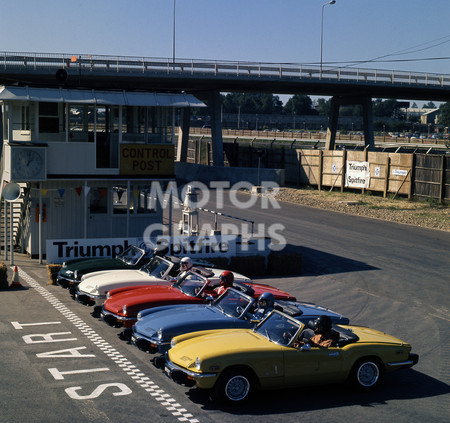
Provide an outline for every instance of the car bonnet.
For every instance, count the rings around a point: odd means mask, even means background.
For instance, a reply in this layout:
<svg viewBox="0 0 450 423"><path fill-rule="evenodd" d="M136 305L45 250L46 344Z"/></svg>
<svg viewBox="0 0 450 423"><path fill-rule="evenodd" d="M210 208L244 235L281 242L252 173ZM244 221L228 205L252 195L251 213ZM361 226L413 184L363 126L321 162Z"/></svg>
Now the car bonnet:
<svg viewBox="0 0 450 423"><path fill-rule="evenodd" d="M196 330L207 329L209 325L216 321L233 319L219 311L215 308L208 305L197 304L174 310L166 310L149 315L138 321L135 326L135 331L145 336L150 336L161 327L164 333L168 331L172 334L177 334L185 332L189 332L196 328Z"/></svg>
<svg viewBox="0 0 450 423"><path fill-rule="evenodd" d="M157 284L165 284L170 285L170 283L154 277L145 272L139 270L124 269L108 272L99 272L98 275L89 277L84 281L79 284L79 290L85 292L91 292L96 286L100 295L105 295L107 291L110 291L114 289L130 286L140 285L141 284L146 285L154 283Z"/></svg>
<svg viewBox="0 0 450 423"><path fill-rule="evenodd" d="M265 351L275 350L279 351L282 347L270 341L261 335L250 329L227 329L206 332L204 335L197 336L203 332L193 333L191 337L181 336L184 340L178 343L169 350L169 359L174 363L184 367L191 367L198 356L202 360L213 359L217 359L235 356L241 358L246 354L250 354L259 353ZM178 338L175 337L176 343Z"/></svg>
<svg viewBox="0 0 450 423"><path fill-rule="evenodd" d="M169 285L161 285L144 286L141 288L126 290L113 295L104 302L105 309L114 312L117 310L122 309L125 304L127 307L134 306L138 306L142 310L154 306L175 303L173 304L184 302L188 303L192 301L195 302L200 302L196 297L190 297L179 290Z"/></svg>

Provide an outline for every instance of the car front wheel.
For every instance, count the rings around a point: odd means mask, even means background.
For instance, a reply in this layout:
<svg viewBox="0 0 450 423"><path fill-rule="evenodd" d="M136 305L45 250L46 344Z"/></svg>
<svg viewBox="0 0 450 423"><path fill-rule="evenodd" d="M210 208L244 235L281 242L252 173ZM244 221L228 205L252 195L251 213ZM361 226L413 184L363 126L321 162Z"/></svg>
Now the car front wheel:
<svg viewBox="0 0 450 423"><path fill-rule="evenodd" d="M216 398L225 403L237 405L246 402L249 398L253 390L253 378L250 372L244 369L234 369L223 372L225 373L220 377L215 386L214 391Z"/></svg>
<svg viewBox="0 0 450 423"><path fill-rule="evenodd" d="M383 370L381 364L375 359L370 358L359 360L354 366L351 375L350 380L353 385L360 390L365 391L371 390L377 386L380 382L383 374Z"/></svg>

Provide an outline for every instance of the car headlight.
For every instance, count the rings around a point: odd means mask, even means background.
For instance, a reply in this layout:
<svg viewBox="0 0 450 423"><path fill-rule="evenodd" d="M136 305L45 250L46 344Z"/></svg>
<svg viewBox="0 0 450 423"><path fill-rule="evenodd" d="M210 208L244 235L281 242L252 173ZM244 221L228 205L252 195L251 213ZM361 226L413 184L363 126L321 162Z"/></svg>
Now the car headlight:
<svg viewBox="0 0 450 423"><path fill-rule="evenodd" d="M76 269L73 274L74 275L74 279L77 280L78 280L78 272Z"/></svg>
<svg viewBox="0 0 450 423"><path fill-rule="evenodd" d="M172 338L170 343L171 347L172 348L176 346L176 342L174 338Z"/></svg>
<svg viewBox="0 0 450 423"><path fill-rule="evenodd" d="M137 320L141 320L142 317L141 312L138 312L137 316ZM109 292L107 294L107 298L110 298L108 296ZM134 329L134 326L133 327Z"/></svg>
<svg viewBox="0 0 450 423"><path fill-rule="evenodd" d="M127 313L127 307L125 304L123 307L123 314L126 315Z"/></svg>
<svg viewBox="0 0 450 423"><path fill-rule="evenodd" d="M199 371L200 371L201 365L201 361L199 357L197 357L195 361L195 368Z"/></svg>
<svg viewBox="0 0 450 423"><path fill-rule="evenodd" d="M160 341L162 339L163 335L162 328L159 328L157 332L157 337Z"/></svg>
<svg viewBox="0 0 450 423"><path fill-rule="evenodd" d="M63 268L67 267L67 263L65 262L62 263L62 268Z"/></svg>
<svg viewBox="0 0 450 423"><path fill-rule="evenodd" d="M106 299L109 299L111 295L109 291L107 291L106 294Z"/></svg>

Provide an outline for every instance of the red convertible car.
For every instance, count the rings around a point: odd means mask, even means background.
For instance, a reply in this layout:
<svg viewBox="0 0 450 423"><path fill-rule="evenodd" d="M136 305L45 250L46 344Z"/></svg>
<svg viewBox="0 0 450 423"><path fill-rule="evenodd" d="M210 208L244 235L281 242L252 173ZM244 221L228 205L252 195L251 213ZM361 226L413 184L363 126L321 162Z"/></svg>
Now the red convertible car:
<svg viewBox="0 0 450 423"><path fill-rule="evenodd" d="M137 314L141 311L149 308L166 305L205 303L218 296L215 288L219 287L220 282L219 275L215 269L199 269L192 270L179 280L174 281L172 285L136 286L113 290L108 293L101 312L101 317L107 324L117 327L131 328L137 320ZM295 301L296 298L283 291L268 285L254 283L246 277L243 282L235 278L233 288L241 290L252 297L257 298L265 292L271 292L276 299Z"/></svg>

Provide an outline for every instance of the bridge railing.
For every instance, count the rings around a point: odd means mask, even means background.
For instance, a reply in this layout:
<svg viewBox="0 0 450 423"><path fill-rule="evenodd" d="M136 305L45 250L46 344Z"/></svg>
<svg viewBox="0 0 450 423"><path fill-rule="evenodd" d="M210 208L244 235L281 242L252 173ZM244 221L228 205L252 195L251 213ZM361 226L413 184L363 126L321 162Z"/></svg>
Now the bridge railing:
<svg viewBox="0 0 450 423"><path fill-rule="evenodd" d="M146 74L157 73L162 73L178 75L183 74L202 77L206 75L210 76L244 78L272 78L288 80L297 79L323 79L332 81L377 83L384 84L400 84L420 86L450 87L450 75L446 74L411 72L394 70L356 68L345 67L341 68L314 65L310 64L248 62L242 61L226 61L194 59L180 59L139 57L77 54L78 55L61 54L3 52L0 55L0 70L15 69L34 70L68 68L108 72L134 72Z"/></svg>

